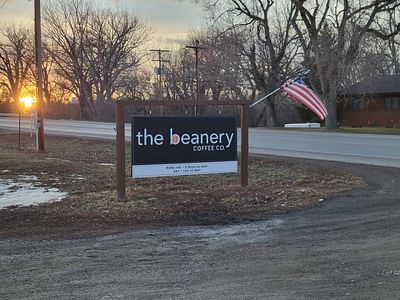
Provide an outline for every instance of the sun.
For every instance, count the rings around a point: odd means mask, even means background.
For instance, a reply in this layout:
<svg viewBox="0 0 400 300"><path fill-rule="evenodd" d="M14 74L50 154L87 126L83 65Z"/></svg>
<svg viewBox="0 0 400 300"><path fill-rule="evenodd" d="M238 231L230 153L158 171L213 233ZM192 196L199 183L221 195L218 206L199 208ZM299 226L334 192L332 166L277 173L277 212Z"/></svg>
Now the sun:
<svg viewBox="0 0 400 300"><path fill-rule="evenodd" d="M20 98L20 102L22 106L23 105L24 108L27 109L31 108L36 101L33 97L32 97L26 96L28 97L24 97Z"/></svg>

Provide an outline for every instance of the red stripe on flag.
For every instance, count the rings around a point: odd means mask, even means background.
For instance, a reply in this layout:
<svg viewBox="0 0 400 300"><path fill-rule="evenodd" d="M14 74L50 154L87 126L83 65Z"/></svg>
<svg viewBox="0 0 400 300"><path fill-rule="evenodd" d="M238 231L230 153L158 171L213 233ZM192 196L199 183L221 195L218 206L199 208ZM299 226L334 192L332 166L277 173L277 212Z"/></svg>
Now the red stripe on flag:
<svg viewBox="0 0 400 300"><path fill-rule="evenodd" d="M321 121L325 119L328 114L326 109L324 105L317 95L309 88L305 85L295 82L291 82L284 85L282 88L287 94L295 100L303 104L317 115Z"/></svg>
<svg viewBox="0 0 400 300"><path fill-rule="evenodd" d="M307 96L308 96L313 98L315 102L314 103L321 109L325 116L326 114L327 116L327 111L324 105L318 96L309 88L306 85L295 82L294 82L292 86L299 90L300 90L307 94Z"/></svg>
<svg viewBox="0 0 400 300"><path fill-rule="evenodd" d="M323 120L324 118L325 112L321 104L311 95L304 88L295 84L292 84L285 88L283 89L293 98L306 106L316 114L317 114L320 119Z"/></svg>

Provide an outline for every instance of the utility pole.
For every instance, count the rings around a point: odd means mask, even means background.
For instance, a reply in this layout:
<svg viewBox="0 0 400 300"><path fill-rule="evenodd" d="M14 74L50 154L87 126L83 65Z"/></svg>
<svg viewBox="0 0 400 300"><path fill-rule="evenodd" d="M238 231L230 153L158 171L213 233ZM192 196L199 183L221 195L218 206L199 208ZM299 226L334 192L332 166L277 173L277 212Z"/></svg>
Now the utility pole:
<svg viewBox="0 0 400 300"><path fill-rule="evenodd" d="M38 141L37 150L42 152L45 150L44 145L44 115L43 92L43 81L42 58L42 52L41 29L41 21L40 0L34 0L34 14L35 36L35 54L36 62L37 80L36 84L37 94L37 112L38 110L37 129Z"/></svg>
<svg viewBox="0 0 400 300"><path fill-rule="evenodd" d="M158 58L157 59L153 59L153 61L157 61L158 63L158 72L157 72L159 76L159 86L160 96L160 100L163 100L162 83L162 73L163 63L169 62L169 60L167 60L163 59L163 53L167 53L171 51L168 50L156 49L152 49L151 52L155 52L158 54Z"/></svg>
<svg viewBox="0 0 400 300"><path fill-rule="evenodd" d="M195 67L196 85L196 102L200 101L199 100L199 51L200 49L204 49L206 48L199 45L199 40L195 40L195 45L187 45L186 48L194 49L195 53ZM196 106L194 107L195 111L195 115L197 115L197 108Z"/></svg>
<svg viewBox="0 0 400 300"><path fill-rule="evenodd" d="M168 50L156 49L152 49L149 51L154 52L155 52L158 54L158 58L152 60L158 62L158 71L157 71L159 78L159 91L160 95L159 96L161 101L163 100L162 81L162 73L163 63L165 62L169 62L169 60L164 60L163 57L163 53L167 53L171 51ZM161 115L165 114L164 113L164 108L165 107L161 106Z"/></svg>

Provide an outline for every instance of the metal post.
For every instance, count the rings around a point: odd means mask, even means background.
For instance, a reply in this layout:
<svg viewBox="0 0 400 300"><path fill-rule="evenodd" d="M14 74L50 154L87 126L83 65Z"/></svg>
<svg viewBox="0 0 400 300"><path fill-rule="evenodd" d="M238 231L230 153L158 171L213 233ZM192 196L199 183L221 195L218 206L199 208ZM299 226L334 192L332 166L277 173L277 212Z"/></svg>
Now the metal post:
<svg viewBox="0 0 400 300"><path fill-rule="evenodd" d="M43 81L42 58L42 53L41 30L41 19L40 4L40 0L34 0L34 9L35 17L34 15L35 31L35 53L36 61L37 81L36 85L37 91L37 97L36 102L37 100L38 118L38 151L45 151L44 142L44 122L43 87Z"/></svg>
<svg viewBox="0 0 400 300"><path fill-rule="evenodd" d="M36 105L33 112L33 127L35 131L35 135L36 149L37 151L39 148L39 137L37 125L38 125L38 110Z"/></svg>
<svg viewBox="0 0 400 300"><path fill-rule="evenodd" d="M252 104L251 103L250 108L254 107L256 105L260 102L275 94L281 90L282 88L283 87L279 87L279 88L275 90L263 97L258 100Z"/></svg>
<svg viewBox="0 0 400 300"><path fill-rule="evenodd" d="M21 114L20 101L18 104L18 138L19 150L21 150Z"/></svg>
<svg viewBox="0 0 400 300"><path fill-rule="evenodd" d="M248 131L249 133L249 121L250 115L249 106L248 104L244 104L243 106L242 104L241 115L241 153L240 168L240 172L241 186L244 187L248 185L248 177L249 151L248 147L249 141L248 143L249 136Z"/></svg>
<svg viewBox="0 0 400 300"><path fill-rule="evenodd" d="M117 188L117 196L118 200L123 201L125 200L126 191L125 190L125 116L125 112L124 103L117 101L116 124L116 131L117 129L116 138L116 166Z"/></svg>

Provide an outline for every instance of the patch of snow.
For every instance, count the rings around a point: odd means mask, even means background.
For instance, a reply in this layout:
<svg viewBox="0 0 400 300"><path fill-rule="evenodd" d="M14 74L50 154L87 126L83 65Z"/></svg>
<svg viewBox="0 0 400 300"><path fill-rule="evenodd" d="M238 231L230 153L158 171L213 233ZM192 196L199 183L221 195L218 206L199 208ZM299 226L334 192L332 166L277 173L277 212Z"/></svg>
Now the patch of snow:
<svg viewBox="0 0 400 300"><path fill-rule="evenodd" d="M37 176L31 175L19 175L18 178L18 180L23 181L36 181L38 180Z"/></svg>
<svg viewBox="0 0 400 300"><path fill-rule="evenodd" d="M57 201L61 201L68 193L61 192L55 188L36 187L31 183L18 181L16 182L12 180L0 180L0 209L3 209L11 207L16 207L36 205L43 203L48 203ZM28 177L28 181L37 176L22 176L25 182Z"/></svg>
<svg viewBox="0 0 400 300"><path fill-rule="evenodd" d="M2 170L1 173L4 174L10 172L10 170Z"/></svg>
<svg viewBox="0 0 400 300"><path fill-rule="evenodd" d="M98 165L105 166L114 166L114 164L112 163L98 163Z"/></svg>

